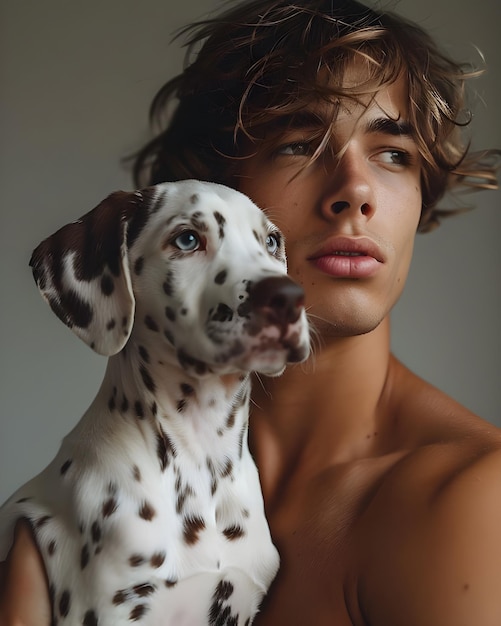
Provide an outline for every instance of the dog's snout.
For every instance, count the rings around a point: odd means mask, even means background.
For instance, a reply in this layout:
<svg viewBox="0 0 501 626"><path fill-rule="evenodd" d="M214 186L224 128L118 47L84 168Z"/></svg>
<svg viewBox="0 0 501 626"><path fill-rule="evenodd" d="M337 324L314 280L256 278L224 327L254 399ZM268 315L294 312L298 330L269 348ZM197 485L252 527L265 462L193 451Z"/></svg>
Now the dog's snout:
<svg viewBox="0 0 501 626"><path fill-rule="evenodd" d="M269 318L271 322L281 324L288 324L296 322L299 318L304 304L304 291L299 285L286 276L278 276L263 279L253 284L250 290L248 303L251 311L264 313Z"/></svg>

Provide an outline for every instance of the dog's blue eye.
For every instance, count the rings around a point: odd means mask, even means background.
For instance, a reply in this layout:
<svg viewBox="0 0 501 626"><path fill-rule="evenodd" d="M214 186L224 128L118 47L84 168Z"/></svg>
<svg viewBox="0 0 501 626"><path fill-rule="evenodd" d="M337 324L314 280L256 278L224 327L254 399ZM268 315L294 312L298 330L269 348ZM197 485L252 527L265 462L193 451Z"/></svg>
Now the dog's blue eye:
<svg viewBox="0 0 501 626"><path fill-rule="evenodd" d="M279 248L280 244L280 236L276 233L272 233L267 236L266 241L266 245L269 253L271 254L275 254Z"/></svg>
<svg viewBox="0 0 501 626"><path fill-rule="evenodd" d="M195 231L188 230L178 235L173 241L173 243L179 250L188 252L197 250L199 248L201 243L198 235Z"/></svg>

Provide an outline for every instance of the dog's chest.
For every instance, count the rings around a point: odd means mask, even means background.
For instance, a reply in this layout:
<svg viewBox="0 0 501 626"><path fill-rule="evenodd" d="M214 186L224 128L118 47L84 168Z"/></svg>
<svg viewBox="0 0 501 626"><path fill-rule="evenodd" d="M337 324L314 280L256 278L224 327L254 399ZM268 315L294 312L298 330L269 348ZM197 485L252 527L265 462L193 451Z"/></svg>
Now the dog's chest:
<svg viewBox="0 0 501 626"><path fill-rule="evenodd" d="M257 472L248 451L245 447L239 458L230 463L216 463L207 457L204 463L176 456L162 469L136 455L135 480L120 481L120 477L130 476L129 464L113 461L114 476L100 467L98 475L91 470L78 475L75 461L65 470L68 483L52 503L58 508L78 493L78 505L71 509L71 518L64 519L67 514L62 507L59 513L39 526L37 539L45 556L55 609L70 624L107 624L137 621L144 625L164 624L245 624L256 611L261 597L275 575L278 561L264 516ZM53 465L53 471L63 466L66 451L64 446ZM230 621L216 621L223 613Z"/></svg>

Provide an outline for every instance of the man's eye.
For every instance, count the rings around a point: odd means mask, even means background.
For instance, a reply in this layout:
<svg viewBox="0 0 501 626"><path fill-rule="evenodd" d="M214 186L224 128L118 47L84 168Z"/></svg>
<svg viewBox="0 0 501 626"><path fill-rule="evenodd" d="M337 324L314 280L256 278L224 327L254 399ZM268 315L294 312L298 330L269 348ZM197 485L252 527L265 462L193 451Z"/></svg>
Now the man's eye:
<svg viewBox="0 0 501 626"><path fill-rule="evenodd" d="M310 142L294 142L282 145L277 149L277 154L289 156L307 156L311 155L312 151L312 146Z"/></svg>
<svg viewBox="0 0 501 626"><path fill-rule="evenodd" d="M400 150L385 150L378 155L379 160L386 163L393 165L399 165L403 166L412 165L414 161L413 156L409 152Z"/></svg>
<svg viewBox="0 0 501 626"><path fill-rule="evenodd" d="M201 246L201 241L197 233L191 230L188 230L181 233L174 238L172 242L174 246L180 250L185 252L189 252L197 250Z"/></svg>

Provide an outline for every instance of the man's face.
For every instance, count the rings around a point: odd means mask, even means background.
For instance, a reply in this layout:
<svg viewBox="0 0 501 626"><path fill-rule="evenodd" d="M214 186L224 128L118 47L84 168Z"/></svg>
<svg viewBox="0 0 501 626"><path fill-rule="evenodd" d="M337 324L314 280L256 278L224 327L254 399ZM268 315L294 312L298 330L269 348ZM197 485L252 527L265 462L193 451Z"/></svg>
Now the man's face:
<svg viewBox="0 0 501 626"><path fill-rule="evenodd" d="M401 294L408 271L421 209L421 159L407 120L407 90L403 80L379 91L367 107L351 102L342 102L328 139L330 145L313 163L308 162L318 146L325 125L326 105L314 107L293 118L269 145L265 140L251 157L242 160L237 179L238 188L260 206L285 234L289 274L305 288L307 308L316 326L324 333L336 336L346 336L369 332L385 318Z"/></svg>

